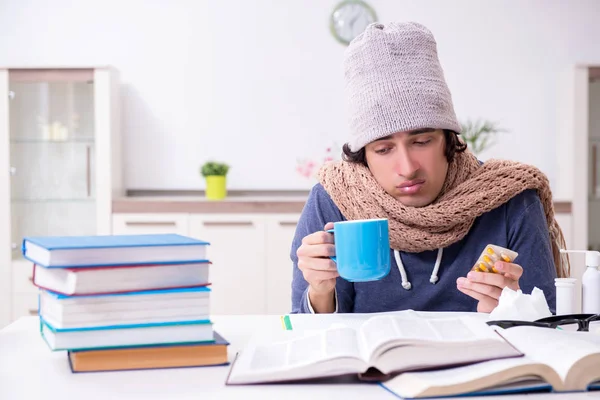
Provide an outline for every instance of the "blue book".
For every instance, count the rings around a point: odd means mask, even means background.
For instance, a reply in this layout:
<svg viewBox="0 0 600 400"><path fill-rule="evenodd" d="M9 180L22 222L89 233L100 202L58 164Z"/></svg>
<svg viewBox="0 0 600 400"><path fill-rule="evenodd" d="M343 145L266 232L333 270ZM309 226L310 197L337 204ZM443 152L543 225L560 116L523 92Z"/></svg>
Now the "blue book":
<svg viewBox="0 0 600 400"><path fill-rule="evenodd" d="M22 252L24 257L38 265L49 268L58 268L93 267L104 266L191 263L207 262L207 252L208 242L176 234L147 234L143 235L112 235L24 237L22 245Z"/></svg>
<svg viewBox="0 0 600 400"><path fill-rule="evenodd" d="M531 376L531 380L526 380L503 384L487 389L463 393L456 393L452 395L448 394L429 394L413 396L411 395L404 397L397 391L389 386L384 382L379 385L383 388L400 399L433 398L460 397L466 397L493 396L506 395L524 393L528 394L539 393L552 393L552 386L541 380Z"/></svg>
<svg viewBox="0 0 600 400"><path fill-rule="evenodd" d="M60 329L53 326L40 316L40 325L41 335L51 350L75 350L116 348L188 343L197 342L214 342L214 334L212 322L208 320L178 321L159 323L134 324L114 326L101 326L89 328L74 328Z"/></svg>

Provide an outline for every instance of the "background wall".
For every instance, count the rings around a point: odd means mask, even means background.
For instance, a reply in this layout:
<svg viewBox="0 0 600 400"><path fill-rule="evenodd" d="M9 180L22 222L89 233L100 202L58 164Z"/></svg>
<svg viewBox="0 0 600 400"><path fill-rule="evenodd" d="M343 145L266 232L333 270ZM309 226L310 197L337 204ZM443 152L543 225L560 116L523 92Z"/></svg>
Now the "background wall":
<svg viewBox="0 0 600 400"><path fill-rule="evenodd" d="M125 179L128 189L202 189L204 185L197 168L208 158L230 162L229 188L234 189L308 189L315 181L300 176L296 171L297 159L322 156L329 145L341 145L347 133L343 93L342 61L344 48L328 32L328 17L339 0L229 0L225 1L171 0L90 0L84 1L0 0L0 64L11 66L113 65L120 70L123 86L123 128L126 163ZM576 62L600 62L597 39L600 35L600 6L596 0L519 0L505 1L453 0L368 0L382 22L412 20L426 24L436 36L440 56L459 118L485 118L497 121L510 132L502 134L493 150L481 158L502 157L532 163L547 173L559 197L570 196L558 179L562 158L555 139L570 132L560 131L561 80Z"/></svg>

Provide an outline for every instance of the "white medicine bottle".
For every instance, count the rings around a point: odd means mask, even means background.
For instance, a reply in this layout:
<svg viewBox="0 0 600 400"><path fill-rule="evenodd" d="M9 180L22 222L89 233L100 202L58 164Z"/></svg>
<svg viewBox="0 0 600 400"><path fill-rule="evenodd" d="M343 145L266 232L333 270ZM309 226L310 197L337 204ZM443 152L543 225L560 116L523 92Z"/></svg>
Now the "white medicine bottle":
<svg viewBox="0 0 600 400"><path fill-rule="evenodd" d="M582 276L582 313L587 314L600 314L600 270L598 269L600 266L600 251L566 250L560 249L561 253L585 253L586 270Z"/></svg>

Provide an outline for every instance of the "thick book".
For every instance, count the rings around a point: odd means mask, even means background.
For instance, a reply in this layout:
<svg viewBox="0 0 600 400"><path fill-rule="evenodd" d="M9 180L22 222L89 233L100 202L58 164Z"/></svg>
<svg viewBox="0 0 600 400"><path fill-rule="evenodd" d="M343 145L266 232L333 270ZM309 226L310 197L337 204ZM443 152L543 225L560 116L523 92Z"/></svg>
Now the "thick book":
<svg viewBox="0 0 600 400"><path fill-rule="evenodd" d="M72 372L91 372L137 370L146 369L193 367L228 365L228 356L227 347L229 343L218 332L214 332L214 342L178 344L174 345L155 345L130 348L72 351L68 351L69 364Z"/></svg>
<svg viewBox="0 0 600 400"><path fill-rule="evenodd" d="M34 285L40 288L67 295L77 295L111 293L203 286L209 284L209 262L201 263L163 264L77 268L50 268L34 265L32 279Z"/></svg>
<svg viewBox="0 0 600 400"><path fill-rule="evenodd" d="M56 329L66 329L89 328L104 326L112 326L187 321L208 320L210 312L210 296L211 290L207 287L172 289L93 295L68 296L40 289L38 314L49 324Z"/></svg>
<svg viewBox="0 0 600 400"><path fill-rule="evenodd" d="M499 332L526 356L520 358L496 360L473 365L436 371L416 372L406 372L381 383L384 388L402 398L423 398L468 395L491 395L508 393L541 391L556 392L579 392L594 389L600 389L600 335L587 332L575 332L537 327L524 326L510 328Z"/></svg>
<svg viewBox="0 0 600 400"><path fill-rule="evenodd" d="M302 333L296 337L273 341L256 339L251 341L237 356L232 364L226 383L230 385L265 383L306 380L345 375L357 375L362 379L382 379L398 372L465 365L494 359L521 357L522 353L509 343L484 321L471 317L430 319L390 315L379 315L370 318L356 326L344 325Z"/></svg>
<svg viewBox="0 0 600 400"><path fill-rule="evenodd" d="M103 326L91 328L61 329L55 328L40 316L40 327L42 336L51 350L55 351L62 350L74 350L131 347L164 344L175 344L197 342L214 342L214 334L211 320L140 324L109 326Z"/></svg>
<svg viewBox="0 0 600 400"><path fill-rule="evenodd" d="M176 234L147 234L143 235L113 235L24 237L22 245L22 252L24 257L36 264L45 267L54 268L126 265L165 263L173 264L186 262L190 263L207 262L207 252L208 242Z"/></svg>

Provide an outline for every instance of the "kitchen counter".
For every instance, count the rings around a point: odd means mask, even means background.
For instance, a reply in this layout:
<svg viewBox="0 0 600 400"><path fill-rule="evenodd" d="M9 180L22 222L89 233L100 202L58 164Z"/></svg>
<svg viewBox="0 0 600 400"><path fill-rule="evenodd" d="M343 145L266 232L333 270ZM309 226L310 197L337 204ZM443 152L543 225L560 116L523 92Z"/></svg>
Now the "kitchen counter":
<svg viewBox="0 0 600 400"><path fill-rule="evenodd" d="M308 191L230 191L225 199L217 201L206 199L202 191L177 191L138 190L128 191L127 196L114 199L112 205L114 213L283 213L301 213L308 196ZM556 201L554 205L556 214L571 214L571 201Z"/></svg>
<svg viewBox="0 0 600 400"><path fill-rule="evenodd" d="M206 199L203 192L197 191L128 191L129 196L113 199L113 213L301 213L308 196L308 191L230 191L225 199L216 201Z"/></svg>
<svg viewBox="0 0 600 400"><path fill-rule="evenodd" d="M569 201L555 201L554 204L555 213L558 214L571 214L572 210L572 203Z"/></svg>

